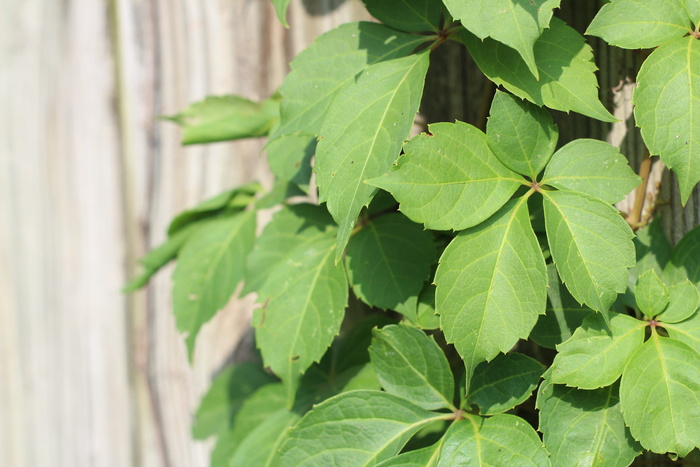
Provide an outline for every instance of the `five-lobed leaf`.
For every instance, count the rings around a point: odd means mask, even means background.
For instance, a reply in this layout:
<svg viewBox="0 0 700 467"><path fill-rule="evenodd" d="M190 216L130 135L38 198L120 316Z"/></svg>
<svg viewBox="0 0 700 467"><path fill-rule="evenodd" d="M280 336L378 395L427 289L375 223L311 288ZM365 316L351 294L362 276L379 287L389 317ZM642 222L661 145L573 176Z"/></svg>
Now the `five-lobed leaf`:
<svg viewBox="0 0 700 467"><path fill-rule="evenodd" d="M582 389L595 389L610 385L619 378L632 355L643 344L645 323L625 315L615 313L611 315L609 328L600 314L594 314L585 319L582 324L574 333L572 337L557 347L558 352L551 367L551 382L557 384L564 384Z"/></svg>
<svg viewBox="0 0 700 467"><path fill-rule="evenodd" d="M292 430L286 443L281 447L280 467L291 467L344 465L357 467L373 465L396 455L415 432L434 421L445 418L445 414L437 414L416 406L402 398L384 392L359 390L341 394L326 400L307 413Z"/></svg>
<svg viewBox="0 0 700 467"><path fill-rule="evenodd" d="M559 7L560 0L444 0L446 6L454 18L461 21L462 25L481 40L490 37L516 50L528 67L535 79L540 78L535 58L534 45L550 22L553 13L553 9Z"/></svg>
<svg viewBox="0 0 700 467"><path fill-rule="evenodd" d="M345 261L349 281L357 297L369 305L384 309L392 309L419 294L430 274L432 266L436 259L436 251L432 236L419 225L410 221L400 213L391 213L371 219L354 235L349 244Z"/></svg>
<svg viewBox="0 0 700 467"><path fill-rule="evenodd" d="M587 29L586 34L602 37L608 44L623 48L632 49L652 48L685 35L690 31L690 24L683 0L614 0L602 7Z"/></svg>
<svg viewBox="0 0 700 467"><path fill-rule="evenodd" d="M409 32L439 31L444 8L441 0L363 0L368 12L381 22L398 30Z"/></svg>
<svg viewBox="0 0 700 467"><path fill-rule="evenodd" d="M383 388L388 392L404 398L421 407L431 410L445 408L453 408L452 400L454 393L454 381L448 361L443 352L432 337L428 337L423 331L407 325L399 324L374 330L372 343L369 349L371 359Z"/></svg>
<svg viewBox="0 0 700 467"><path fill-rule="evenodd" d="M179 331L188 333L186 342L190 359L192 358L196 336L201 326L211 318L228 303L237 285L244 277L246 256L252 248L255 236L255 211L247 211L235 215L210 221L191 236L178 254L178 262L173 275L173 305L176 324Z"/></svg>
<svg viewBox="0 0 700 467"><path fill-rule="evenodd" d="M530 73L526 64L514 50L496 41L487 38L482 41L468 33L463 33L462 38L479 67L489 79L503 86L517 96L528 100L539 106L544 105L550 108L567 112L572 111L606 122L616 121L598 99L598 87L595 75L596 67L593 61L592 49L585 43L585 39L576 31L557 18L552 18L549 29L544 31L534 47L535 57L540 76L539 81Z"/></svg>
<svg viewBox="0 0 700 467"><path fill-rule="evenodd" d="M479 224L503 206L525 180L502 164L488 147L486 136L473 126L458 121L454 123L439 123L428 126L430 132L413 137L404 147L405 154L399 158L397 167L382 177L367 182L390 192L400 203L400 210L414 222L424 223L427 228L441 230L461 230Z"/></svg>
<svg viewBox="0 0 700 467"><path fill-rule="evenodd" d="M537 404L539 411L539 430L543 433L545 445L553 465L560 467L602 466L627 467L643 449L632 437L624 422L619 402L619 385L615 384L599 389L586 391L554 384L545 379L538 391Z"/></svg>
<svg viewBox="0 0 700 467"><path fill-rule="evenodd" d="M627 160L619 153L619 149L605 142L591 139L576 139L556 151L547 165L542 179L540 183L549 185L557 188L585 193L611 203L615 203L621 200L640 183L641 178L634 173L628 164Z"/></svg>
<svg viewBox="0 0 700 467"><path fill-rule="evenodd" d="M356 81L349 83L340 90L335 97L320 132L321 136L317 148L314 170L319 191L319 201L325 203L339 226L336 254L336 262L340 260L362 207L367 206L377 190L363 181L386 173L399 155L402 143L409 135L422 96L425 77L429 63L429 54L424 52L406 57L378 63L367 68Z"/></svg>
<svg viewBox="0 0 700 467"><path fill-rule="evenodd" d="M653 332L651 337L633 356L626 368L621 381L620 390L621 406L625 421L634 437L640 442L643 447L657 453L671 452L683 457L696 447L700 447L700 360L700 354L685 344L672 338L660 337L657 332Z"/></svg>
<svg viewBox="0 0 700 467"><path fill-rule="evenodd" d="M635 264L635 254L632 240L633 234L629 226L622 218L614 207L598 199L579 193L564 191L544 191L544 207L547 236L553 258L560 276L575 299L602 313L606 313L615 300L618 293L624 292L627 286L627 269Z"/></svg>
<svg viewBox="0 0 700 467"><path fill-rule="evenodd" d="M248 99L234 95L225 96L209 96L203 101L192 104L179 114L165 118L179 124L183 129L182 144L187 145L232 140L251 137L258 137L266 135L277 122L279 114L279 98L275 96L262 102L254 102Z"/></svg>
<svg viewBox="0 0 700 467"><path fill-rule="evenodd" d="M651 155L659 155L666 165L677 174L683 205L687 201L694 186L700 179L700 42L700 41L690 36L663 45L652 52L642 65L637 78L638 83L633 96L635 119Z"/></svg>
<svg viewBox="0 0 700 467"><path fill-rule="evenodd" d="M501 91L497 91L493 100L486 129L489 147L502 163L510 169L520 174L528 176L531 180L535 180L549 160L553 153L558 139L558 128L554 123L551 116L546 110Z"/></svg>
<svg viewBox="0 0 700 467"><path fill-rule="evenodd" d="M530 223L525 198L510 200L503 208L486 222L460 233L445 249L436 273L436 310L441 316L441 324L448 342L453 343L464 360L469 374L481 361L489 361L501 352L506 352L521 338L527 337L540 315L545 312L547 277L545 262Z"/></svg>
<svg viewBox="0 0 700 467"><path fill-rule="evenodd" d="M503 414L488 418L467 414L463 420L453 423L446 433L442 444L438 466L443 467L482 465L495 466L544 467L551 466L547 452L534 429L523 419L513 415Z"/></svg>
<svg viewBox="0 0 700 467"><path fill-rule="evenodd" d="M258 284L258 300L264 305L253 312L257 345L261 350L265 365L271 368L283 381L288 392L288 405L293 402L300 376L314 361L319 361L339 331L348 299L347 281L343 267L335 265L333 258L335 229L327 224L327 213L319 206L299 205L280 211L266 228L248 262L251 280Z"/></svg>
<svg viewBox="0 0 700 467"><path fill-rule="evenodd" d="M527 400L535 389L540 378L545 369L543 365L532 358L520 353L511 353L503 355L499 355L491 362L478 365L469 384L469 392L466 399L466 407L477 405L480 415L492 415L505 412Z"/></svg>

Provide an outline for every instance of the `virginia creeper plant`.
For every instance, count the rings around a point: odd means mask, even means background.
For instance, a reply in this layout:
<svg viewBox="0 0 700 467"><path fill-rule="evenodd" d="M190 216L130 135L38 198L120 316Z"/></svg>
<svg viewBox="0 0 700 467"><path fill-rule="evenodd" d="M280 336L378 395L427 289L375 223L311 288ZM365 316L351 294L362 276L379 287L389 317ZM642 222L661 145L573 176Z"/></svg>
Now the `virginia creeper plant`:
<svg viewBox="0 0 700 467"><path fill-rule="evenodd" d="M593 53L584 36L555 16L561 0L363 0L376 21L345 24L321 36L295 58L279 92L259 104L237 96L210 97L169 118L182 126L184 145L267 136L266 156L277 183L268 193L256 183L234 188L175 217L169 228L167 241L141 259L145 271L127 287L136 290L167 262L177 260L173 281L173 311L191 357L199 328L227 303L239 284L259 301L252 320L261 361L236 364L218 374L195 416L194 437L217 436L211 466L446 466L469 465L524 466L625 466L642 455L647 463L687 457L700 443L700 227L692 230L672 249L657 220L634 232L614 205L641 182L616 147L592 138L562 143L549 109L578 113L607 123L616 121L599 98ZM651 155L658 156L675 172L684 203L700 178L700 0L614 0L603 5L585 32L619 48L651 49L636 78L634 118ZM462 121L430 122L422 133L411 138L433 52L449 40L463 45L486 77L498 85L483 129ZM256 212L272 208L276 213L256 239ZM288 0L272 0L283 24ZM301 194L319 202L297 202Z"/></svg>

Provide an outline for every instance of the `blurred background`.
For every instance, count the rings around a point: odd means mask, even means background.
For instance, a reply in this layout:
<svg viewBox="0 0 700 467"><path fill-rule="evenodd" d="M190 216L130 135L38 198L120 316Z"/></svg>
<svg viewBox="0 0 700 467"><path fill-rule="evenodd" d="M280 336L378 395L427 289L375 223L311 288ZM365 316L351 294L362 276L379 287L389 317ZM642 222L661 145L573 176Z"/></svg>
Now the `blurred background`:
<svg viewBox="0 0 700 467"><path fill-rule="evenodd" d="M259 140L182 148L179 129L173 123L156 120L159 115L172 115L208 95L237 94L256 100L268 97L280 85L292 58L320 33L342 23L368 17L360 0L291 0L286 31L277 20L270 0L0 0L0 337L0 467L45 467L198 467L208 465L209 444L192 440L190 426L195 408L215 373L226 363L253 351L249 325L251 300L235 300L203 328L199 336L192 367L187 362L184 340L175 330L170 303L170 267L158 274L145 290L126 296L119 290L137 271L137 258L164 239L167 224L175 214L220 191L253 180L270 183ZM630 99L641 54L610 49L590 37L599 64L606 60L607 74L600 76L602 102L622 120L613 126L557 113L563 143L576 136L594 136L621 146L636 171L645 157L631 114ZM447 45L435 54L421 111L426 121L474 120L470 116L485 92L493 92L458 44ZM684 209L679 206L676 182L666 174L659 193L656 189L663 166L655 162L650 169L648 190L639 192L663 214L663 227L674 242L700 221L700 196L697 189ZM582 31L605 0L571 3L566 20Z"/></svg>
<svg viewBox="0 0 700 467"><path fill-rule="evenodd" d="M173 114L210 94L238 94L253 99L267 98L280 85L292 58L320 33L339 24L360 18L364 9L360 0L294 0L287 15L294 28L286 30L279 24L270 0L0 0L0 315L0 467L208 466L209 444L193 441L189 430L193 412L216 371L238 350L250 353L249 320L251 301L235 301L201 330L193 365L188 365L183 337L176 332L170 306L170 268L160 273L146 289L128 297L119 291L137 271L137 258L164 239L168 221L180 211L223 190L251 180L270 181L261 152L262 142L252 140L182 148L176 124L156 120L159 115Z"/></svg>

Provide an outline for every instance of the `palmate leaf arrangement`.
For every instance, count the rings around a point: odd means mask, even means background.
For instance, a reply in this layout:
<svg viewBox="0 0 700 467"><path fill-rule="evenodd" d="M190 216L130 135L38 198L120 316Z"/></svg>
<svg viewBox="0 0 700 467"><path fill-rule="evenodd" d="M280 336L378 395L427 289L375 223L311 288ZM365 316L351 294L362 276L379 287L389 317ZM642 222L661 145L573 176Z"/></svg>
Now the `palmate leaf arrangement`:
<svg viewBox="0 0 700 467"><path fill-rule="evenodd" d="M572 111L606 122L616 121L599 101L592 51L580 34L552 14L559 0L364 0L368 10L380 23L348 23L319 37L295 59L278 94L259 104L237 96L211 97L171 118L183 126L185 144L269 135L266 153L277 183L267 194L256 183L232 189L178 216L169 227L168 240L143 258L144 273L128 286L137 289L170 260L177 259L173 289L174 314L191 356L199 328L227 303L239 283L259 300L253 323L263 365L243 362L220 373L202 402L192 431L197 439L217 435L213 466L283 466L628 465L644 451L684 458L700 443L700 229L694 229L673 250L655 221L635 234L614 206L641 181L615 146L585 138L558 147L558 130L547 108ZM614 0L602 7L586 32L622 49L654 48L639 71L634 98L636 122L652 155L658 155L677 174L684 203L700 177L700 0ZM494 96L485 133L463 121L434 123L407 142L421 99L432 52L448 39L463 43L484 74L502 88ZM256 210L279 209L256 239ZM317 192L320 204L291 202L297 195ZM276 0L275 5L283 23L288 0Z"/></svg>

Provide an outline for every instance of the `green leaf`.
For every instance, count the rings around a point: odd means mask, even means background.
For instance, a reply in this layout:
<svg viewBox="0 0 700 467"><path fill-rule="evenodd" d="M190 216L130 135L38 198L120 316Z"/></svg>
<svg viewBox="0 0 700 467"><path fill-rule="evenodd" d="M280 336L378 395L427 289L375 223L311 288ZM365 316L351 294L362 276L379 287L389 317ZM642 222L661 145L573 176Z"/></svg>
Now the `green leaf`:
<svg viewBox="0 0 700 467"><path fill-rule="evenodd" d="M285 78L280 90L283 97L280 109L280 125L272 134L271 141L282 135L295 134L318 136L327 111L335 94L345 85L354 81L357 75L373 63L390 60L410 54L426 38L397 31L386 26L367 22L356 22L343 25L318 37L311 46L297 56L291 64L291 71Z"/></svg>
<svg viewBox="0 0 700 467"><path fill-rule="evenodd" d="M652 48L664 43L681 37L687 34L690 29L689 19L682 0L614 0L602 7L587 29L586 34L600 37L611 45L628 49Z"/></svg>
<svg viewBox="0 0 700 467"><path fill-rule="evenodd" d="M245 258L253 246L255 235L255 211L246 211L231 217L212 220L205 226L197 230L188 240L178 255L177 265L173 274L173 310L178 330L188 333L186 342L190 359L192 358L196 336L201 326L210 319L227 304L237 285L244 277Z"/></svg>
<svg viewBox="0 0 700 467"><path fill-rule="evenodd" d="M464 419L453 424L446 433L442 446L438 465L442 467L465 466L492 466L545 467L551 465L547 452L534 429L524 420L516 416L503 414L488 418L481 417L467 414Z"/></svg>
<svg viewBox="0 0 700 467"><path fill-rule="evenodd" d="M422 53L406 57L378 63L367 68L355 82L349 83L338 92L321 129L321 138L318 144L314 169L317 175L320 202L327 202L327 208L339 225L336 263L340 259L354 227L361 208L368 205L377 189L364 183L366 179L376 177L387 171L400 154L402 141L408 137L422 96L424 81L429 62L429 53Z"/></svg>
<svg viewBox="0 0 700 467"><path fill-rule="evenodd" d="M286 28L290 27L289 26L286 20L286 14L290 0L271 0L275 9L276 14L278 19L282 25Z"/></svg>
<svg viewBox="0 0 700 467"><path fill-rule="evenodd" d="M700 89L700 42L693 37L686 37L663 45L651 53L642 65L637 78L637 85L633 97L635 119L651 155L660 155L665 164L676 173L680 187L682 204L687 201L693 188L700 178L700 93L696 90Z"/></svg>
<svg viewBox="0 0 700 467"><path fill-rule="evenodd" d="M678 323L690 317L700 305L700 293L695 285L688 280L684 280L669 289L669 301L668 306L657 318L664 323Z"/></svg>
<svg viewBox="0 0 700 467"><path fill-rule="evenodd" d="M392 213L369 220L349 243L345 262L349 281L357 297L369 305L384 309L393 309L421 291L423 284L429 277L432 265L436 260L436 250L431 234L399 213Z"/></svg>
<svg viewBox="0 0 700 467"><path fill-rule="evenodd" d="M504 166L489 149L485 135L473 126L458 121L454 123L437 123L429 126L429 133L424 133L411 139L404 147L405 154L399 158L398 167L382 177L367 181L372 185L377 186L392 193L399 202L401 211L413 221L423 223L428 229L445 230L460 230L479 224L496 212L514 194L518 187L525 183L524 179Z"/></svg>
<svg viewBox="0 0 700 467"><path fill-rule="evenodd" d="M558 140L558 129L547 111L504 92L496 91L492 104L486 130L489 146L502 163L512 170L523 175L529 176L531 180L536 180L538 175L548 162L553 153Z"/></svg>
<svg viewBox="0 0 700 467"><path fill-rule="evenodd" d="M492 415L505 412L515 407L528 399L537 386L540 377L545 370L544 366L534 359L519 353L510 353L503 355L499 355L491 362L478 365L470 382L466 402L466 407L477 406L481 415Z"/></svg>
<svg viewBox="0 0 700 467"><path fill-rule="evenodd" d="M627 284L627 268L634 266L635 256L632 240L633 234L628 224L624 221L615 208L598 199L583 194L564 191L543 191L546 231L552 255L560 276L575 299L602 313L606 312L615 300L617 294L625 291Z"/></svg>
<svg viewBox="0 0 700 467"><path fill-rule="evenodd" d="M416 313L418 326L423 329L438 329L440 325L440 319L435 310L435 293L436 289L433 284L427 283L419 295L418 300Z"/></svg>
<svg viewBox="0 0 700 467"><path fill-rule="evenodd" d="M314 136L298 135L283 135L270 142L266 147L267 157L270 170L274 175L280 179L292 182L299 186L302 190L308 193L309 189L309 182L311 175L311 159L315 153L316 147L316 140Z"/></svg>
<svg viewBox="0 0 700 467"><path fill-rule="evenodd" d="M685 0L684 2L689 16L692 22L696 25L700 23L700 0Z"/></svg>
<svg viewBox="0 0 700 467"><path fill-rule="evenodd" d="M543 432L545 445L550 454L552 464L558 467L604 466L624 467L630 465L635 457L641 453L642 448L632 437L625 425L619 403L618 384L595 390L585 391L552 384L546 379L538 391L537 404L539 411L539 431Z"/></svg>
<svg viewBox="0 0 700 467"><path fill-rule="evenodd" d="M168 235L172 236L185 227L189 225L214 216L218 214L227 214L240 211L252 202L256 193L260 192L263 188L257 183L250 183L219 194L200 203L194 207L184 211L177 215L171 222L168 228Z"/></svg>
<svg viewBox="0 0 700 467"><path fill-rule="evenodd" d="M266 135L277 122L279 114L279 98L274 97L261 102L254 102L248 99L234 95L225 96L209 96L203 101L192 104L181 113L165 118L178 124L183 128L182 144L187 145L233 140L251 137L258 137Z"/></svg>
<svg viewBox="0 0 700 467"><path fill-rule="evenodd" d="M559 7L560 0L532 0L528 1L514 0L443 0L446 6L454 18L461 21L462 25L480 39L491 38L517 51L535 79L541 79L535 57L534 45L548 26L552 17L553 9Z"/></svg>
<svg viewBox="0 0 700 467"><path fill-rule="evenodd" d="M438 463L441 442L438 442L433 445L420 449L404 452L397 456L377 464L377 467L436 467Z"/></svg>
<svg viewBox="0 0 700 467"><path fill-rule="evenodd" d="M283 380L288 392L288 406L292 404L301 374L315 361L319 361L332 342L334 336L338 334L348 300L347 280L343 266L336 267L333 260L334 242L334 230L323 223L323 209L312 206L298 205L279 212L263 233L256 249L251 256L248 264L253 280L261 284L258 290L258 301L264 305L255 310L253 320L256 331L256 342L261 351L265 365Z"/></svg>
<svg viewBox="0 0 700 467"><path fill-rule="evenodd" d="M529 337L540 346L553 349L559 344L571 337L574 332L586 317L591 314L592 310L579 304L570 294L566 288L560 281L554 264L547 264L548 281L546 314L540 317Z"/></svg>
<svg viewBox="0 0 700 467"><path fill-rule="evenodd" d="M621 406L625 421L634 437L639 440L643 447L657 453L671 452L683 457L696 447L700 445L700 357L698 353L683 343L670 338L664 338L653 332L651 338L634 354L623 375L620 387Z"/></svg>
<svg viewBox="0 0 700 467"><path fill-rule="evenodd" d="M664 270L664 275L667 279L668 283L674 284L687 279L696 284L700 288L700 226L698 226L686 233L673 250L671 257Z"/></svg>
<svg viewBox="0 0 700 467"><path fill-rule="evenodd" d="M211 457L210 467L230 467L229 461L238 447L251 433L254 429L271 416L279 412L285 412L285 392L282 383L273 383L261 387L245 400L235 416L233 425L229 430L219 435Z"/></svg>
<svg viewBox="0 0 700 467"><path fill-rule="evenodd" d="M486 76L498 85L502 85L517 96L528 100L537 105L567 112L571 110L605 122L616 122L615 118L609 113L598 99L598 87L595 75L596 67L593 61L592 49L585 43L585 39L576 31L557 18L552 18L549 30L545 29L539 40L535 43L534 52L540 77L539 81L530 73L526 64L514 50L498 42L487 38L482 41L468 33L463 33L462 37L476 63Z"/></svg>
<svg viewBox="0 0 700 467"><path fill-rule="evenodd" d="M544 259L530 224L525 198L510 200L503 208L485 223L461 233L449 244L442 255L435 279L436 290L436 308L441 317L442 326L447 342L453 343L464 360L469 374L479 362L492 360L498 353L509 351L518 339L527 337L539 317L545 311L547 279Z"/></svg>
<svg viewBox="0 0 700 467"><path fill-rule="evenodd" d="M434 31L436 32L440 30L440 23L444 10L444 6L440 0L395 0L391 1L383 0L363 0L368 12L378 20L383 23L391 27L402 31L413 32Z"/></svg>
<svg viewBox="0 0 700 467"><path fill-rule="evenodd" d="M398 454L410 437L423 427L436 420L445 418L445 414L436 414L416 406L401 398L387 393L376 391L352 391L327 399L305 415L299 423L293 428L287 441L281 448L280 467L326 466L339 465L355 466L359 467L373 465Z"/></svg>
<svg viewBox="0 0 700 467"><path fill-rule="evenodd" d="M658 216L651 223L643 228L636 231L636 236L633 240L636 252L636 265L629 270L630 277L629 281L630 287L633 289L637 279L642 272L651 269L655 269L657 274L661 275L662 279L665 278L664 269L670 258L672 253L672 247L665 234L663 228L663 224Z"/></svg>
<svg viewBox="0 0 700 467"><path fill-rule="evenodd" d="M290 432L289 430L300 418L299 414L284 410L279 410L270 415L256 427L250 433L240 444L229 461L229 466L264 467L274 467L279 465L278 449L288 438Z"/></svg>
<svg viewBox="0 0 700 467"><path fill-rule="evenodd" d="M141 288L146 285L153 275L172 260L176 258L178 253L187 240L191 237L193 233L205 224L192 224L172 235L162 244L151 250L143 257L139 261L143 267L142 273L138 276L134 278L123 288L123 292L132 292Z"/></svg>
<svg viewBox="0 0 700 467"><path fill-rule="evenodd" d="M641 182L641 178L635 174L629 166L625 157L620 154L618 148L602 141L587 139L577 139L567 144L561 148L553 155L546 168L541 183L562 189L585 193L611 203L615 203L621 200Z"/></svg>
<svg viewBox="0 0 700 467"><path fill-rule="evenodd" d="M404 398L421 407L431 410L443 408L455 409L452 403L454 392L454 381L447 358L432 337L428 337L423 331L407 325L399 324L374 330L372 343L369 349L371 359L383 388L388 392Z"/></svg>
<svg viewBox="0 0 700 467"><path fill-rule="evenodd" d="M700 355L700 312L695 312L690 318L678 323L668 323L664 322L662 325L664 329L666 329L670 337L684 343L694 349Z"/></svg>
<svg viewBox="0 0 700 467"><path fill-rule="evenodd" d="M614 313L610 316L610 328L600 314L593 314L584 320L582 326L575 331L572 337L557 347L558 352L551 367L551 381L556 384L564 384L582 389L595 389L612 384L619 378L630 358L643 343L646 323L625 315Z"/></svg>
<svg viewBox="0 0 700 467"><path fill-rule="evenodd" d="M260 387L274 381L273 377L264 372L258 365L250 362L244 362L222 370L214 379L209 389L202 399L195 415L195 419L192 428L192 434L195 439L205 439L212 435L221 433L233 426L233 420L245 400Z"/></svg>
<svg viewBox="0 0 700 467"><path fill-rule="evenodd" d="M655 270L651 269L641 274L638 279L635 289L635 296L637 305L642 312L650 319L661 313L669 302L668 290L665 284L663 284L656 274Z"/></svg>

